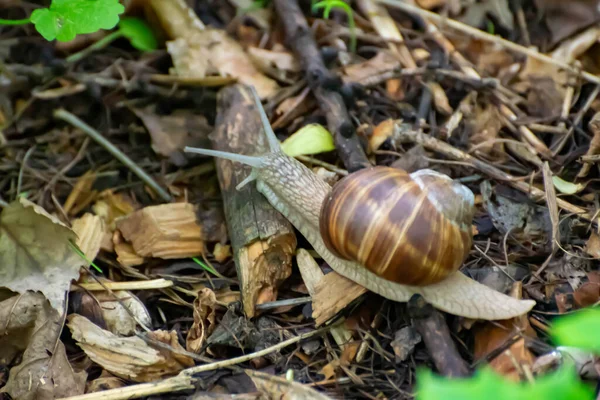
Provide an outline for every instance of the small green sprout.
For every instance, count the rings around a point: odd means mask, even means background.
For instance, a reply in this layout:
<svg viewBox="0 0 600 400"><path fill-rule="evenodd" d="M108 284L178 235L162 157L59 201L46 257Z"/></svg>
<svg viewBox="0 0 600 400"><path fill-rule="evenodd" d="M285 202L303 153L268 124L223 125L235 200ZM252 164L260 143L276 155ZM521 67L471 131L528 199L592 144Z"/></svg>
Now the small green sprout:
<svg viewBox="0 0 600 400"><path fill-rule="evenodd" d="M78 245L71 241L68 242L70 246L75 252L77 254L84 260L85 260L88 265L90 265L95 268L98 272L102 273L103 271L91 261L89 260L88 259L84 252L78 247Z"/></svg>
<svg viewBox="0 0 600 400"><path fill-rule="evenodd" d="M215 270L211 267L207 265L196 257L194 257L191 259L203 268L203 269L219 278L225 278L224 276Z"/></svg>
<svg viewBox="0 0 600 400"><path fill-rule="evenodd" d="M354 18L353 11L350 5L345 2L341 0L324 0L317 2L313 2L312 7L313 12L319 9L324 9L324 18L328 20L331 10L334 8L339 8L343 10L347 14L351 35L351 43L350 47L352 52L356 51L357 42L356 35L356 30Z"/></svg>

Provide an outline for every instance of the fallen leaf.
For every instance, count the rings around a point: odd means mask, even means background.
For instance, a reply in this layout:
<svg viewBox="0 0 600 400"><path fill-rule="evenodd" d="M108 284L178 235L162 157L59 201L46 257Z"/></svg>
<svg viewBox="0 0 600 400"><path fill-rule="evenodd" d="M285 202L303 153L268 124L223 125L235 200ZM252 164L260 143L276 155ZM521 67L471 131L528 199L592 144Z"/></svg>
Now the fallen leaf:
<svg viewBox="0 0 600 400"><path fill-rule="evenodd" d="M304 155L317 154L330 151L335 150L335 145L331 133L320 124L310 124L303 127L294 133L281 144L281 148L288 156L293 157L300 155Z"/></svg>
<svg viewBox="0 0 600 400"><path fill-rule="evenodd" d="M9 363L17 353L24 350L20 363L10 369L9 378L6 384L0 391L10 394L13 399L26 400L50 400L83 394L85 389L87 375L85 371L75 372L67 359L65 348L59 337L62 330L62 322L61 313L51 307L44 297L40 294L29 292L22 295L12 297L0 302L0 320L4 321L0 326L0 361L4 364Z"/></svg>
<svg viewBox="0 0 600 400"><path fill-rule="evenodd" d="M102 314L108 330L113 333L120 336L132 336L137 330L138 325L137 321L139 321L147 327L152 326L152 322L151 317L143 302L136 296L132 293L127 291L117 290L110 293L102 292L95 293L96 300L100 305ZM120 301L115 299L116 296Z"/></svg>
<svg viewBox="0 0 600 400"><path fill-rule="evenodd" d="M132 213L139 207L131 198L124 194L120 193L114 193L114 190L109 189L100 193L96 202L92 207L94 213L102 218L106 223L109 226L114 230L113 223L118 218L123 217Z"/></svg>
<svg viewBox="0 0 600 400"><path fill-rule="evenodd" d="M551 33L552 38L550 47L586 27L600 21L600 13L597 0L572 0L568 1L560 0L534 0L536 7L543 16L547 26Z"/></svg>
<svg viewBox="0 0 600 400"><path fill-rule="evenodd" d="M257 65L264 65L266 70L266 66L283 71L294 72L298 72L302 71L301 65L292 53L283 51L275 51L254 47L249 47L248 52Z"/></svg>
<svg viewBox="0 0 600 400"><path fill-rule="evenodd" d="M480 2L469 4L465 14L461 19L462 22L475 27L481 27L486 19L488 14L493 16L498 20L501 25L510 30L514 29L514 25L513 16L507 0L482 0Z"/></svg>
<svg viewBox="0 0 600 400"><path fill-rule="evenodd" d="M173 165L180 167L187 165L187 158L183 150L186 146L206 148L210 146L208 135L212 132L213 127L209 125L205 117L190 110L179 110L170 115L162 115L156 114L156 105L151 105L143 109L135 108L132 111L142 120L150 135L152 140L152 149L158 154L168 158Z"/></svg>
<svg viewBox="0 0 600 400"><path fill-rule="evenodd" d="M205 343L206 339L215 330L215 319L216 297L214 292L210 288L206 288L199 291L193 305L193 315L194 321L188 333L186 340L186 349L191 352L199 353Z"/></svg>
<svg viewBox="0 0 600 400"><path fill-rule="evenodd" d="M394 351L396 358L396 363L406 360L412 353L416 345L422 341L421 337L414 327L410 326L405 326L407 327L402 328L395 333L394 340L390 343Z"/></svg>
<svg viewBox="0 0 600 400"><path fill-rule="evenodd" d="M586 185L581 183L576 184L571 182L566 181L561 178L557 176L553 176L552 181L555 188L559 191L564 194L572 195L577 193L585 189Z"/></svg>
<svg viewBox="0 0 600 400"><path fill-rule="evenodd" d="M361 63L352 64L344 67L344 74L342 78L345 83L352 83L365 84L371 78L382 73L400 69L401 65L398 57L393 55L390 51L380 50L375 56Z"/></svg>
<svg viewBox="0 0 600 400"><path fill-rule="evenodd" d="M387 119L378 124L373 130L371 137L369 139L369 148L371 152L375 152L385 141L393 135L395 127L396 122L392 119Z"/></svg>
<svg viewBox="0 0 600 400"><path fill-rule="evenodd" d="M101 329L86 318L76 314L72 314L67 317L67 325L71 331L73 338L91 360L116 376L136 382L149 382L161 379L165 377L175 375L183 369L194 365L193 360L186 356L180 355L160 347L155 348L140 338L136 337L121 338L108 331ZM178 341L176 332L155 331L148 334L149 338L165 343L179 350L183 350Z"/></svg>
<svg viewBox="0 0 600 400"><path fill-rule="evenodd" d="M71 280L79 278L79 270L83 261L72 248L69 241L76 242L76 236L74 232L48 213L42 208L21 197L3 209L0 215L0 280L3 286L20 293L24 293L29 290L42 292L59 313L63 313L65 297L65 293L69 291Z"/></svg>
<svg viewBox="0 0 600 400"><path fill-rule="evenodd" d="M249 370L245 370L246 374L252 379L258 390L272 398L296 400L329 400L330 398L306 385L293 381L289 381L284 378L256 371Z"/></svg>

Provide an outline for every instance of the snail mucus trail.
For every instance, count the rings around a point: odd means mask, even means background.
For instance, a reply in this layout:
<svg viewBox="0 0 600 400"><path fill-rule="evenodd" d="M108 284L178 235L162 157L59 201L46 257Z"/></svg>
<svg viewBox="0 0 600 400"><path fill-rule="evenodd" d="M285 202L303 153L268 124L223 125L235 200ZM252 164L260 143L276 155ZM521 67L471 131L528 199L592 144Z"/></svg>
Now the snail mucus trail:
<svg viewBox="0 0 600 400"><path fill-rule="evenodd" d="M237 190L255 181L257 190L265 196L272 206L285 216L306 239L335 272L390 300L406 303L415 294L420 294L428 302L438 309L454 315L475 319L494 320L508 319L527 313L536 303L531 300L519 300L496 291L469 278L456 269L440 281L438 276L434 283L419 286L399 283L385 278L363 266L359 262L345 259L331 251L325 243L321 233L320 220L322 206L336 190L297 160L284 154L272 129L261 102L254 88L250 88L260 115L270 149L268 153L256 156L251 156L204 149L185 147L186 152L217 157L252 166L252 173L237 186ZM461 218L470 218L467 211ZM422 172L412 175L420 176Z"/></svg>

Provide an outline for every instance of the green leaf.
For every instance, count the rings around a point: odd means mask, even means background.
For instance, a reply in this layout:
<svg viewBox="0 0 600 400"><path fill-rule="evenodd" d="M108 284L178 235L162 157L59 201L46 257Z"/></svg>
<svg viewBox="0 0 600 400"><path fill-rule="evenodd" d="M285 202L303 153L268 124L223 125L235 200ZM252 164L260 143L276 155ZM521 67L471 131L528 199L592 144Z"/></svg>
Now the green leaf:
<svg viewBox="0 0 600 400"><path fill-rule="evenodd" d="M151 51L157 49L157 41L150 26L143 20L138 18L128 17L130 18L123 18L119 23L120 32L129 40L132 46L141 51Z"/></svg>
<svg viewBox="0 0 600 400"><path fill-rule="evenodd" d="M283 151L289 156L294 157L300 155L316 154L333 150L335 149L333 138L329 131L319 124L309 124L300 129L283 142L281 146Z"/></svg>
<svg viewBox="0 0 600 400"><path fill-rule="evenodd" d="M482 399L507 400L522 400L541 399L566 400L570 399L587 400L594 400L594 392L592 388L587 386L580 381L574 368L564 367L555 372L536 379L532 384L509 381L495 373L489 368L480 369L472 378L447 378L435 375L431 371L424 369L417 371L417 400L478 400Z"/></svg>
<svg viewBox="0 0 600 400"><path fill-rule="evenodd" d="M579 192L584 189L585 189L586 185L584 184L577 184L570 182L564 180L556 176L552 177L553 184L557 190L559 190L561 193L571 195Z"/></svg>
<svg viewBox="0 0 600 400"><path fill-rule="evenodd" d="M551 336L556 343L563 346L567 346L576 347L580 349L600 353L600 337L597 336L600 331L600 309L594 308L590 308L570 314L558 317L553 321L551 329Z"/></svg>
<svg viewBox="0 0 600 400"><path fill-rule="evenodd" d="M50 41L56 39L60 41L69 41L75 38L76 35L81 34L93 33L101 29L111 29L115 27L119 21L119 14L124 13L124 8L119 2L119 0L53 0L50 7L46 9L37 9L33 11L30 18L36 29L46 40Z"/></svg>

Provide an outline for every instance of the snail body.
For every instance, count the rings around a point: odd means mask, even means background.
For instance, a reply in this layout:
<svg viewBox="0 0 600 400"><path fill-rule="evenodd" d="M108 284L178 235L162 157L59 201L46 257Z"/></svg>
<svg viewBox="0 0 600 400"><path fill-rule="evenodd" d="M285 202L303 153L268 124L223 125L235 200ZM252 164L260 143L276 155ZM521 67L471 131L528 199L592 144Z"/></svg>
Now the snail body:
<svg viewBox="0 0 600 400"><path fill-rule="evenodd" d="M330 218L338 201L344 201L336 193L348 188L356 178L371 173L390 173L387 168L375 167L353 173L332 187L297 160L283 153L269 123L256 92L252 89L269 143L270 152L260 156L249 156L211 150L186 147L185 151L205 155L218 157L252 166L252 173L238 185L238 189L255 180L257 190L283 215L294 225L335 272L390 300L406 303L414 294L421 294L425 300L437 308L452 314L470 318L492 320L513 318L529 311L536 302L529 300L518 300L500 293L469 278L458 271L471 247L470 225L473 214L473 194L465 187L453 182L449 177L432 171L420 171L403 177L411 180L405 188L418 192L416 198L428 207L421 210L421 214L430 213L438 217L429 219L431 227L439 225L442 236L433 238L422 232L419 236L434 246L442 247L439 240L462 241L457 245L450 245L447 251L437 252L429 258L439 258L441 266L450 253L454 261L437 272L410 274L415 265L407 261L412 257L399 257L400 263L369 264L367 253L360 253L360 241L353 242L354 250L349 252L344 235L334 241L327 230L336 227L323 225L329 223L340 224L340 219ZM397 233L413 225L418 214L413 214L413 223L400 223L396 229ZM394 229L389 229L386 233L389 239L399 241L403 237L393 237ZM348 212L343 218L357 219L357 213ZM363 229L363 239L368 229L359 228L355 232L358 239ZM431 263L427 261L415 264L426 268ZM403 211L405 215L412 215L413 208ZM366 227L372 226L368 218L362 224ZM403 248L418 252L417 243L411 248ZM450 191L438 191L440 184ZM458 200L459 207L448 207ZM415 229L424 226L420 219Z"/></svg>

